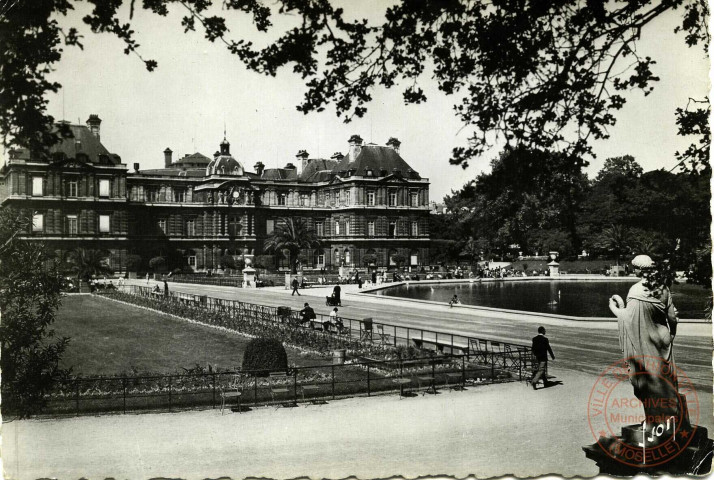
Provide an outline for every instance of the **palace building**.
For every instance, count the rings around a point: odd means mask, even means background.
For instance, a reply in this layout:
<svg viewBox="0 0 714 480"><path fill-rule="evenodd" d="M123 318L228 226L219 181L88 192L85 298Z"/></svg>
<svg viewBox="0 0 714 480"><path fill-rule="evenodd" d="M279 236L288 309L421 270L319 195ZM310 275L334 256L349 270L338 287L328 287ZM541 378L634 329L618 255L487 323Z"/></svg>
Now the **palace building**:
<svg viewBox="0 0 714 480"><path fill-rule="evenodd" d="M221 268L226 255L249 260L266 253L263 247L265 240L285 218L303 218L321 239L321 248L301 253L307 268L364 267L369 263L381 267L394 266L401 258L403 265L416 266L428 263L429 239L429 184L399 154L400 141L391 137L386 145L366 144L357 134L350 137L347 154L336 153L328 159L311 157L304 149L282 168L267 168L258 160L252 173L246 170L239 153L234 156L225 137L212 158L196 153L174 160L171 149L164 150L164 168L143 170L137 162L130 170L120 156L109 152L100 141L100 118L91 114L85 125L70 125L72 136L53 147L49 159L34 158L24 149L10 150L8 160L0 171L0 205L24 210L33 217L32 228L21 238L42 241L60 255L79 247L109 251L112 269L122 271L128 254L140 255L145 263L156 255L166 257L169 269L187 265L195 271ZM289 264L278 251L276 265L284 268Z"/></svg>

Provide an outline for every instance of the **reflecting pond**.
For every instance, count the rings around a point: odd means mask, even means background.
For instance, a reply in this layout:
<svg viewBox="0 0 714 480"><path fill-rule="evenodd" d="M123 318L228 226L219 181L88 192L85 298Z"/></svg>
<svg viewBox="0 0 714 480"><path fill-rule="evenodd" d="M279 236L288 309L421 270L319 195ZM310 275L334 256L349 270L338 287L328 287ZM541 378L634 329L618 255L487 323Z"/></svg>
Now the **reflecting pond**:
<svg viewBox="0 0 714 480"><path fill-rule="evenodd" d="M455 293L463 304L498 308L587 317L612 317L607 304L611 295L618 294L625 299L630 286L638 280L633 277L631 281L594 280L590 281L565 280L543 281L491 281L451 284L422 284L411 282L408 286L404 285L386 288L373 293L379 295L435 301L448 303ZM676 284L672 290L674 303L679 311L680 318L704 318L708 299L712 292L700 286L685 284Z"/></svg>

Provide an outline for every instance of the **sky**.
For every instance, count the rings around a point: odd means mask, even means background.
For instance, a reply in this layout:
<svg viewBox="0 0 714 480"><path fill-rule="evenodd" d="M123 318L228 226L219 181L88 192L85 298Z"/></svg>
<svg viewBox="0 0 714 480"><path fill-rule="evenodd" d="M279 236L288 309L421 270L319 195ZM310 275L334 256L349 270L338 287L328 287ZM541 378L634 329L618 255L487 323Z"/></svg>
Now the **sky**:
<svg viewBox="0 0 714 480"><path fill-rule="evenodd" d="M383 144L392 136L401 140L401 155L414 169L431 181L430 200L437 201L490 167L490 162L498 153L497 149L473 161L467 170L447 164L453 147L465 145L467 133L453 113L452 99L440 94L431 81L422 82L429 100L421 105L403 105L400 88L377 90L364 118L345 125L329 106L324 112L305 115L294 109L301 101L305 88L299 77L286 68L273 78L248 71L218 43L212 45L198 32L184 34L180 24L181 12L176 6L167 19L139 10L132 21L143 57L158 60L158 69L150 74L136 57L124 55L121 42L109 34L93 35L80 20L85 11L79 10L60 20L62 25L76 25L85 33L84 50L68 47L52 78L64 85L59 94L50 96L49 111L55 118L84 123L91 113L101 116L101 142L131 168L137 162L142 169L163 167L163 151L167 146L174 151L174 159L197 151L209 156L217 150L225 129L232 153L250 171L258 160L273 168L294 161L297 150L306 149L312 157L329 158L335 151L346 153L348 137L357 133L367 142ZM638 53L655 57L654 74L662 78L646 99L639 91L627 95L627 105L617 114L618 124L610 129L611 139L595 143L596 157L585 171L593 178L608 157L630 154L647 170L675 167L674 151L684 150L690 141L676 135L674 111L691 97L704 98L709 92L709 64L700 47L686 48L683 36L672 33L681 12L673 12L654 21L643 31ZM383 1L346 2L346 14L378 21L385 8ZM254 31L246 22L229 17L229 27L238 34L248 29Z"/></svg>

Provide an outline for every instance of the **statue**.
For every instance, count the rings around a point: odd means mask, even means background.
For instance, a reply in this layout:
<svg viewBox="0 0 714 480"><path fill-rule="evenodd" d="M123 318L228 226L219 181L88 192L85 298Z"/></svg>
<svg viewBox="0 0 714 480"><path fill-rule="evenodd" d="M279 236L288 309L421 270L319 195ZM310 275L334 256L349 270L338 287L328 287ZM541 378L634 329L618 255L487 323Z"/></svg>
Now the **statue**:
<svg viewBox="0 0 714 480"><path fill-rule="evenodd" d="M678 380L673 355L673 345L678 323L677 311L673 304L669 287L671 283L663 266L657 266L649 256L639 254L632 262L635 272L643 279L631 287L627 296L627 305L618 294L610 298L609 308L618 319L619 342L624 358L628 365L630 381L633 387L635 396L643 403L646 421L650 430L674 417L684 427L688 427L689 419L686 407L678 399Z"/></svg>
<svg viewBox="0 0 714 480"><path fill-rule="evenodd" d="M701 474L710 470L714 445L705 427L694 424L699 416L698 402L692 383L682 371L678 371L674 361L673 346L677 331L678 319L670 290L673 276L668 262L656 263L647 255L638 255L631 263L641 280L630 288L626 302L618 295L611 296L609 308L617 318L620 346L624 357L614 369L609 368L599 377L589 400L588 421L598 443L582 447L586 456L596 462L601 474L630 476L640 473ZM629 381L639 403L635 408L643 407L644 415L637 418L641 423L621 425L621 435L615 434L602 410L618 407L610 395L618 384Z"/></svg>

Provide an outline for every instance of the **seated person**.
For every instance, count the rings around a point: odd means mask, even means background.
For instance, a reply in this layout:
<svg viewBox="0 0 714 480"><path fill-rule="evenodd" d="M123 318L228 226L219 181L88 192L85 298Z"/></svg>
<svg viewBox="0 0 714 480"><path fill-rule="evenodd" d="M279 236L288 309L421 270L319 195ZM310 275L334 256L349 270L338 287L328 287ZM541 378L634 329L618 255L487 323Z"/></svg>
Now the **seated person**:
<svg viewBox="0 0 714 480"><path fill-rule="evenodd" d="M157 283L154 287L154 290L153 288L152 293L161 293L160 288L158 284Z"/></svg>
<svg viewBox="0 0 714 480"><path fill-rule="evenodd" d="M301 323L308 323L312 320L316 318L316 315L313 309L309 305L308 303L304 303L304 308L299 312L302 316Z"/></svg>
<svg viewBox="0 0 714 480"><path fill-rule="evenodd" d="M452 297L452 298L449 303L450 307L454 307L452 306L455 305L461 304L461 303L456 294Z"/></svg>

